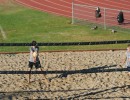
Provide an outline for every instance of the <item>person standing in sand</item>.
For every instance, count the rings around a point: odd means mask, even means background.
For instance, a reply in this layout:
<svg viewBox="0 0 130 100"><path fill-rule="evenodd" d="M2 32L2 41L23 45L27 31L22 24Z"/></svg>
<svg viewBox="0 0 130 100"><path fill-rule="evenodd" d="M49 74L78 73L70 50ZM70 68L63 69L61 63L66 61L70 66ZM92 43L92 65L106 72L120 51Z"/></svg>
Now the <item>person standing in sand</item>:
<svg viewBox="0 0 130 100"><path fill-rule="evenodd" d="M130 76L130 45L129 43L127 49L126 53L126 57L124 61L122 62L125 63L126 63L127 70L128 70Z"/></svg>
<svg viewBox="0 0 130 100"><path fill-rule="evenodd" d="M30 84L31 75L31 71L34 65L37 71L38 70L40 69L42 71L40 62L39 57L39 48L36 41L32 41L30 49L30 53L29 64L29 71L30 69L29 76L29 82ZM48 81L44 74L43 73L43 77L44 77L47 84L48 84Z"/></svg>

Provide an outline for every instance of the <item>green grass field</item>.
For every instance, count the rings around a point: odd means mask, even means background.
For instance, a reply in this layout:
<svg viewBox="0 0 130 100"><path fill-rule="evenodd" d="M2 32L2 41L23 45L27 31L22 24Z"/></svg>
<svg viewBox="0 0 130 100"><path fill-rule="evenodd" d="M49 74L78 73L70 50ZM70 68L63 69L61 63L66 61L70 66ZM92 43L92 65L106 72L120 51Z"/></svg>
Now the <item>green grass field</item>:
<svg viewBox="0 0 130 100"><path fill-rule="evenodd" d="M0 42L3 43L11 43L32 42L30 41L35 40L38 42L85 42L90 41L119 40L124 40L128 39L128 41L130 37L129 33L120 33L118 32L114 34L109 30L100 29L96 30L91 30L90 27L83 25L72 25L71 22L71 18L67 18L39 11L27 8L14 3L9 2L5 4L0 4L0 25L5 33L7 38L5 40L3 37L1 31L0 34ZM51 47L41 47L41 51L48 50L88 50L107 49L122 49L126 47L126 44L122 45L115 45L87 46L67 46L61 47L63 46ZM0 47L0 52L19 52L28 51L28 47Z"/></svg>

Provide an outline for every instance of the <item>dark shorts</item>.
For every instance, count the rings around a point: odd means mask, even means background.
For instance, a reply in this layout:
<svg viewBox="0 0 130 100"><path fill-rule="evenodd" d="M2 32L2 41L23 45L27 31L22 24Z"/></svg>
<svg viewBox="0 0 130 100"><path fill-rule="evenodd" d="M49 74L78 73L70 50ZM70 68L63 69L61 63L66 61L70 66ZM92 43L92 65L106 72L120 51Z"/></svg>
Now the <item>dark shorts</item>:
<svg viewBox="0 0 130 100"><path fill-rule="evenodd" d="M130 66L127 66L127 69L129 73L130 71Z"/></svg>
<svg viewBox="0 0 130 100"><path fill-rule="evenodd" d="M30 67L32 69L34 65L36 69L41 68L41 66L40 61L36 62L37 63L31 62L29 60L29 69Z"/></svg>

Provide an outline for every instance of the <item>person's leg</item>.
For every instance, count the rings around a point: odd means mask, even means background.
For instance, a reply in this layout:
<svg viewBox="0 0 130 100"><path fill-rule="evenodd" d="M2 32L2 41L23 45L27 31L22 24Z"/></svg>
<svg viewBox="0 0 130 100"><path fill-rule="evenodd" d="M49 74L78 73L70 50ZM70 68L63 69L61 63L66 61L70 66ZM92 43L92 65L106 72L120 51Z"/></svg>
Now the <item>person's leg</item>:
<svg viewBox="0 0 130 100"><path fill-rule="evenodd" d="M130 67L128 65L127 70L128 70L128 74L130 77Z"/></svg>
<svg viewBox="0 0 130 100"><path fill-rule="evenodd" d="M97 11L95 11L95 16L97 22Z"/></svg>
<svg viewBox="0 0 130 100"><path fill-rule="evenodd" d="M127 67L128 71L128 75L130 76L130 67Z"/></svg>
<svg viewBox="0 0 130 100"><path fill-rule="evenodd" d="M43 74L43 76L46 81L46 83L49 83L49 80L45 77L47 76ZM43 72L42 68L39 69Z"/></svg>
<svg viewBox="0 0 130 100"><path fill-rule="evenodd" d="M43 72L43 71L41 67L40 61L35 63L37 64L35 65L36 69L42 72ZM49 83L49 81L44 74L42 74L44 79L45 79L46 84L48 85Z"/></svg>
<svg viewBox="0 0 130 100"><path fill-rule="evenodd" d="M30 67L29 76L29 82L30 84L31 74L31 69Z"/></svg>
<svg viewBox="0 0 130 100"><path fill-rule="evenodd" d="M29 62L29 82L30 84L31 75L31 71L33 66L33 62Z"/></svg>
<svg viewBox="0 0 130 100"><path fill-rule="evenodd" d="M130 72L128 72L129 77L130 76Z"/></svg>

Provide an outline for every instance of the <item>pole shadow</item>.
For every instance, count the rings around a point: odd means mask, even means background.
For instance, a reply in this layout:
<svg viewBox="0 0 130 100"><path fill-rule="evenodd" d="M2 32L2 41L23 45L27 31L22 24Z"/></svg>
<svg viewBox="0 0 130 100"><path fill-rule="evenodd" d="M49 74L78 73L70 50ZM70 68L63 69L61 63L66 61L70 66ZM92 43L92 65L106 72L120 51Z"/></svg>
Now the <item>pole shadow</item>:
<svg viewBox="0 0 130 100"><path fill-rule="evenodd" d="M73 100L81 98L81 97L85 99L119 99L124 98L122 99L130 98L130 96L117 96L119 97L115 96L111 97L112 96L99 98L98 97L94 98L93 96L99 94L111 93L116 92L121 90L119 89L130 89L130 85L124 85L122 86L118 87L120 86L113 87L109 89L99 90L99 88L84 89L80 89L66 90L53 90L55 91L49 90L36 90L24 91L20 91L4 92L0 92L0 99L14 100L13 99L13 97L18 96L16 97L22 96L24 97L25 96L26 99L29 100L31 100L27 97L25 95L27 95L35 93L47 93L51 92L49 93L63 92L65 93L75 91L82 91L80 90L86 91L78 94L73 95L75 96L63 97L61 95L60 99L64 99L71 100L71 99ZM53 98L49 98L47 99L51 99Z"/></svg>
<svg viewBox="0 0 130 100"><path fill-rule="evenodd" d="M74 96L73 96L66 98L70 100L73 99L78 99L82 97L82 98L86 99L121 99L122 98L123 99L130 98L130 96L125 96L121 95L123 96L117 96L119 97L115 96L111 97L111 96L99 98L98 97L94 98L93 98L94 94L96 97L99 93L99 95L102 94L109 93L110 94L111 93L120 91L120 89L130 89L130 85L124 85L122 86L118 87L120 86L109 88L111 89L98 90L99 91L89 92L88 94L88 91L84 92L81 93ZM93 97L90 97L91 96Z"/></svg>
<svg viewBox="0 0 130 100"><path fill-rule="evenodd" d="M109 65L111 66L106 65L104 66L100 66L87 69L75 70L63 70L65 71L61 70L63 71L58 70L52 71L31 71L31 74L65 74L62 76L66 75L65 76L69 74L80 74L78 73L82 74L95 73L113 72L120 72L127 71L127 68L118 68L117 65ZM30 74L30 71L0 71L0 74Z"/></svg>
<svg viewBox="0 0 130 100"><path fill-rule="evenodd" d="M98 67L94 67L92 68L79 70L71 71L65 71L61 74L58 76L56 77L58 78L67 77L68 75L75 74L80 74L78 73L83 74L94 73L98 73L111 72L120 72L127 71L127 68L117 68L117 65L113 65L109 66L105 65L105 66Z"/></svg>

